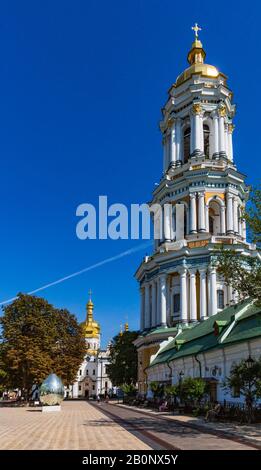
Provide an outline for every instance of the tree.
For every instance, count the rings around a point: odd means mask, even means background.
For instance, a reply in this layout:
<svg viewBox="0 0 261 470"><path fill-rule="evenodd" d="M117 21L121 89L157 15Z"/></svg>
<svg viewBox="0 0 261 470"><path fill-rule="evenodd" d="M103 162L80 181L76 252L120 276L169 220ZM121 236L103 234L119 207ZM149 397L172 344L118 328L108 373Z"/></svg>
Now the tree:
<svg viewBox="0 0 261 470"><path fill-rule="evenodd" d="M231 368L230 375L225 381L224 388L232 391L233 394L236 389L244 397L247 410L248 420L250 423L253 419L253 406L258 398L261 398L261 359L254 361L250 367L244 359L238 364L236 364Z"/></svg>
<svg viewBox="0 0 261 470"><path fill-rule="evenodd" d="M134 331L126 331L121 334L119 334L113 338L112 344L110 348L111 362L108 366L108 375L113 384L117 386L121 386L124 384L132 385L136 385L137 379L137 351L133 343L133 342L138 336L138 332Z"/></svg>
<svg viewBox="0 0 261 470"><path fill-rule="evenodd" d="M2 328L0 348L0 355L5 376L5 386L22 389L28 398L31 387L35 383L40 383L52 372L57 373L67 386L73 381L85 354L85 342L82 328L78 323L76 317L66 310L56 309L44 299L29 295L19 294L17 300L4 308L4 314L0 321Z"/></svg>
<svg viewBox="0 0 261 470"><path fill-rule="evenodd" d="M256 300L257 305L261 305L261 264L259 259L238 254L235 250L218 250L218 259L216 264L218 272L228 285L238 292L241 298L245 298L250 297ZM243 213L243 217L246 221L248 226L251 241L257 244L257 248L260 248L261 244L261 189L252 189L250 197L250 207Z"/></svg>
<svg viewBox="0 0 261 470"><path fill-rule="evenodd" d="M161 398L163 396L164 392L164 386L158 382L154 381L153 381L151 382L150 383L150 390L152 391L155 398Z"/></svg>
<svg viewBox="0 0 261 470"><path fill-rule="evenodd" d="M199 378L194 378L188 377L183 380L183 381L181 385L182 397L185 400L195 401L197 404L206 392L206 387L207 387L206 383L203 379Z"/></svg>

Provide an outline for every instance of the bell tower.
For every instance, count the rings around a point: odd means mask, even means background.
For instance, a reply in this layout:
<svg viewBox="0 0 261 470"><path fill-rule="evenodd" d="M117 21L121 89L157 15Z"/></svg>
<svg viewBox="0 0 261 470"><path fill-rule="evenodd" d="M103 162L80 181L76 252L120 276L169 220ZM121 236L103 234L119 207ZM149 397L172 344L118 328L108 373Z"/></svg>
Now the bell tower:
<svg viewBox="0 0 261 470"><path fill-rule="evenodd" d="M215 267L219 248L232 248L239 252L248 256L256 256L255 246L246 241L246 225L243 216L248 193L244 175L237 168L233 153L233 137L235 109L233 102L233 94L227 83L227 77L214 66L205 62L206 54L198 34L201 29L196 23L193 29L195 37L187 56L188 66L177 78L168 91L168 98L162 110L162 118L160 122L163 150L163 171L161 179L152 196L151 205L160 205L162 209L161 214L154 216L154 223L161 227L161 237L155 240L153 253L144 259L135 274L140 286L141 305L140 320L140 328L144 333L165 329L167 337L172 330L174 336L177 328L188 327L213 315L227 306L240 300L238 294L219 277Z"/></svg>

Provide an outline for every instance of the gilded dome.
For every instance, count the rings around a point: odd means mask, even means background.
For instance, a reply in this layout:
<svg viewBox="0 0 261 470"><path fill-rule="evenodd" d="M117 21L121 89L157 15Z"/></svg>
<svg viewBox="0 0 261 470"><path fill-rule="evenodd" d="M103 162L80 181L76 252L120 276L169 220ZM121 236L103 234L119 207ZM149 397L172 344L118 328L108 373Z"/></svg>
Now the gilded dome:
<svg viewBox="0 0 261 470"><path fill-rule="evenodd" d="M217 78L220 74L219 70L215 66L203 63L206 55L201 42L197 37L192 45L192 47L188 54L187 59L190 65L188 68L179 75L176 81L176 86L180 85L187 80L194 74L199 74L205 77L213 78Z"/></svg>
<svg viewBox="0 0 261 470"><path fill-rule="evenodd" d="M87 313L86 320L82 324L82 325L84 332L86 338L96 338L99 336L100 332L100 327L99 323L94 320L93 315L94 304L90 298L86 305Z"/></svg>

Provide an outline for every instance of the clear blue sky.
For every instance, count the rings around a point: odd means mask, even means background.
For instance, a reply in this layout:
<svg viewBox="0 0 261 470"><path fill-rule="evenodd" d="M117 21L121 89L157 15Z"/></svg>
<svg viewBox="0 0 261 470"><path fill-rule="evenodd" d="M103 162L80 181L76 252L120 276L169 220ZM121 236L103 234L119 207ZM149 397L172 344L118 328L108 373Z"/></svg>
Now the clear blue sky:
<svg viewBox="0 0 261 470"><path fill-rule="evenodd" d="M186 66L186 56L193 39L191 28L195 21L204 28L200 36L207 53L207 62L215 65L228 76L237 106L236 129L234 136L235 159L239 169L248 175L248 183L256 183L260 170L260 10L260 2L220 1L213 5L209 1L139 0L96 0L14 1L1 1L0 18L0 148L1 168L0 203L1 225L1 265L0 300L8 299L20 291L26 292L137 245L135 241L79 241L75 234L77 204L96 201L99 195L107 194L110 202L139 203L149 200L155 183L159 180L162 169L161 137L158 128L161 108L167 97L167 89ZM140 252L48 289L40 294L59 307L66 307L83 320L89 287L93 290L96 317L102 323L103 345L116 333L128 314L130 328L138 328L139 306L138 286L133 275L144 253Z"/></svg>

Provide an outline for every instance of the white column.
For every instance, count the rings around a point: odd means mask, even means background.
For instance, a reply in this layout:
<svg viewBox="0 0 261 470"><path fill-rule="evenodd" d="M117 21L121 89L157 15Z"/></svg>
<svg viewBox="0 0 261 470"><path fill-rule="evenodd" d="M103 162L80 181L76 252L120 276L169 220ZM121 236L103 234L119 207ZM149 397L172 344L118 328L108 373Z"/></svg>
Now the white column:
<svg viewBox="0 0 261 470"><path fill-rule="evenodd" d="M228 157L229 153L229 149L228 134L228 125L226 124L224 125L225 139L225 148L226 154Z"/></svg>
<svg viewBox="0 0 261 470"><path fill-rule="evenodd" d="M151 284L152 292L152 325L154 328L157 324L157 306L156 301L157 303L156 296L156 285L155 281L152 281L152 286Z"/></svg>
<svg viewBox="0 0 261 470"><path fill-rule="evenodd" d="M220 228L221 234L225 234L226 233L225 224L225 206L221 206L220 209Z"/></svg>
<svg viewBox="0 0 261 470"><path fill-rule="evenodd" d="M209 268L210 280L210 315L215 315L217 312L217 296L216 277L216 271L215 267L211 267Z"/></svg>
<svg viewBox="0 0 261 470"><path fill-rule="evenodd" d="M234 232L237 233L238 233L238 201L236 197L235 197L233 201L233 220Z"/></svg>
<svg viewBox="0 0 261 470"><path fill-rule="evenodd" d="M230 306L233 301L233 290L232 286L228 285L227 288L227 295L228 303Z"/></svg>
<svg viewBox="0 0 261 470"><path fill-rule="evenodd" d="M207 316L210 316L211 314L211 296L210 292L211 294L210 285L210 274L208 270L207 275L207 287L208 297L207 308L208 306L207 311Z"/></svg>
<svg viewBox="0 0 261 470"><path fill-rule="evenodd" d="M205 220L206 232L209 232L209 207L207 203L205 206Z"/></svg>
<svg viewBox="0 0 261 470"><path fill-rule="evenodd" d="M233 219L233 199L231 194L227 193L227 211L226 209L227 217L227 232L228 234L233 233L234 226Z"/></svg>
<svg viewBox="0 0 261 470"><path fill-rule="evenodd" d="M170 204L164 204L164 235L165 241L170 242L171 240L171 232L172 214L172 205Z"/></svg>
<svg viewBox="0 0 261 470"><path fill-rule="evenodd" d="M195 270L191 270L189 271L190 277L190 321L194 322L197 321L197 312L196 293L196 275Z"/></svg>
<svg viewBox="0 0 261 470"><path fill-rule="evenodd" d="M145 326L144 311L144 289L142 288L140 288L140 329L141 331L144 330Z"/></svg>
<svg viewBox="0 0 261 470"><path fill-rule="evenodd" d="M214 154L218 154L219 152L219 130L218 119L218 115L215 113L213 116L213 130L214 148Z"/></svg>
<svg viewBox="0 0 261 470"><path fill-rule="evenodd" d="M164 174L167 170L168 166L168 157L167 140L167 135L164 135L162 142L163 146L163 172Z"/></svg>
<svg viewBox="0 0 261 470"><path fill-rule="evenodd" d="M194 145L194 150L201 150L201 139L200 128L201 130L200 116L199 114L195 114L194 117L194 139L193 137Z"/></svg>
<svg viewBox="0 0 261 470"><path fill-rule="evenodd" d="M160 278L158 278L157 281L157 325L160 325L161 323L161 303L160 286Z"/></svg>
<svg viewBox="0 0 261 470"><path fill-rule="evenodd" d="M233 163L233 140L232 136L234 128L234 125L230 123L229 125L228 123L228 149L229 153L228 157Z"/></svg>
<svg viewBox="0 0 261 470"><path fill-rule="evenodd" d="M205 199L204 192L199 192L198 195L198 231L200 232L204 232L206 231L205 216Z"/></svg>
<svg viewBox="0 0 261 470"><path fill-rule="evenodd" d="M196 211L196 195L195 193L191 193L190 196L190 233L195 233L197 232L197 228Z"/></svg>
<svg viewBox="0 0 261 470"><path fill-rule="evenodd" d="M147 282L145 285L145 328L149 328L151 327L150 320L150 286Z"/></svg>
<svg viewBox="0 0 261 470"><path fill-rule="evenodd" d="M186 268L182 268L180 271L180 296L181 304L180 308L181 314L181 322L185 323L188 321L187 306L187 272Z"/></svg>
<svg viewBox="0 0 261 470"><path fill-rule="evenodd" d="M170 163L175 165L176 161L176 134L175 129L176 131L175 121L173 120L170 133Z"/></svg>
<svg viewBox="0 0 261 470"><path fill-rule="evenodd" d="M175 126L176 144L176 159L177 161L181 161L182 160L181 151L181 120L179 117L177 120L176 118Z"/></svg>
<svg viewBox="0 0 261 470"><path fill-rule="evenodd" d="M204 152L204 140L203 123L203 114L200 114L199 117L200 118L199 121L199 125L200 141L200 149L203 154Z"/></svg>
<svg viewBox="0 0 261 470"><path fill-rule="evenodd" d="M200 319L203 320L207 317L207 306L206 287L206 271L205 269L201 269L199 270L200 276Z"/></svg>
<svg viewBox="0 0 261 470"><path fill-rule="evenodd" d="M224 107L223 107L219 109L219 152L226 153L225 140L225 125L224 121L226 113L226 111Z"/></svg>
<svg viewBox="0 0 261 470"><path fill-rule="evenodd" d="M166 274L162 274L160 277L160 288L161 306L161 324L162 326L166 326L167 322L166 314L167 314L166 295Z"/></svg>

